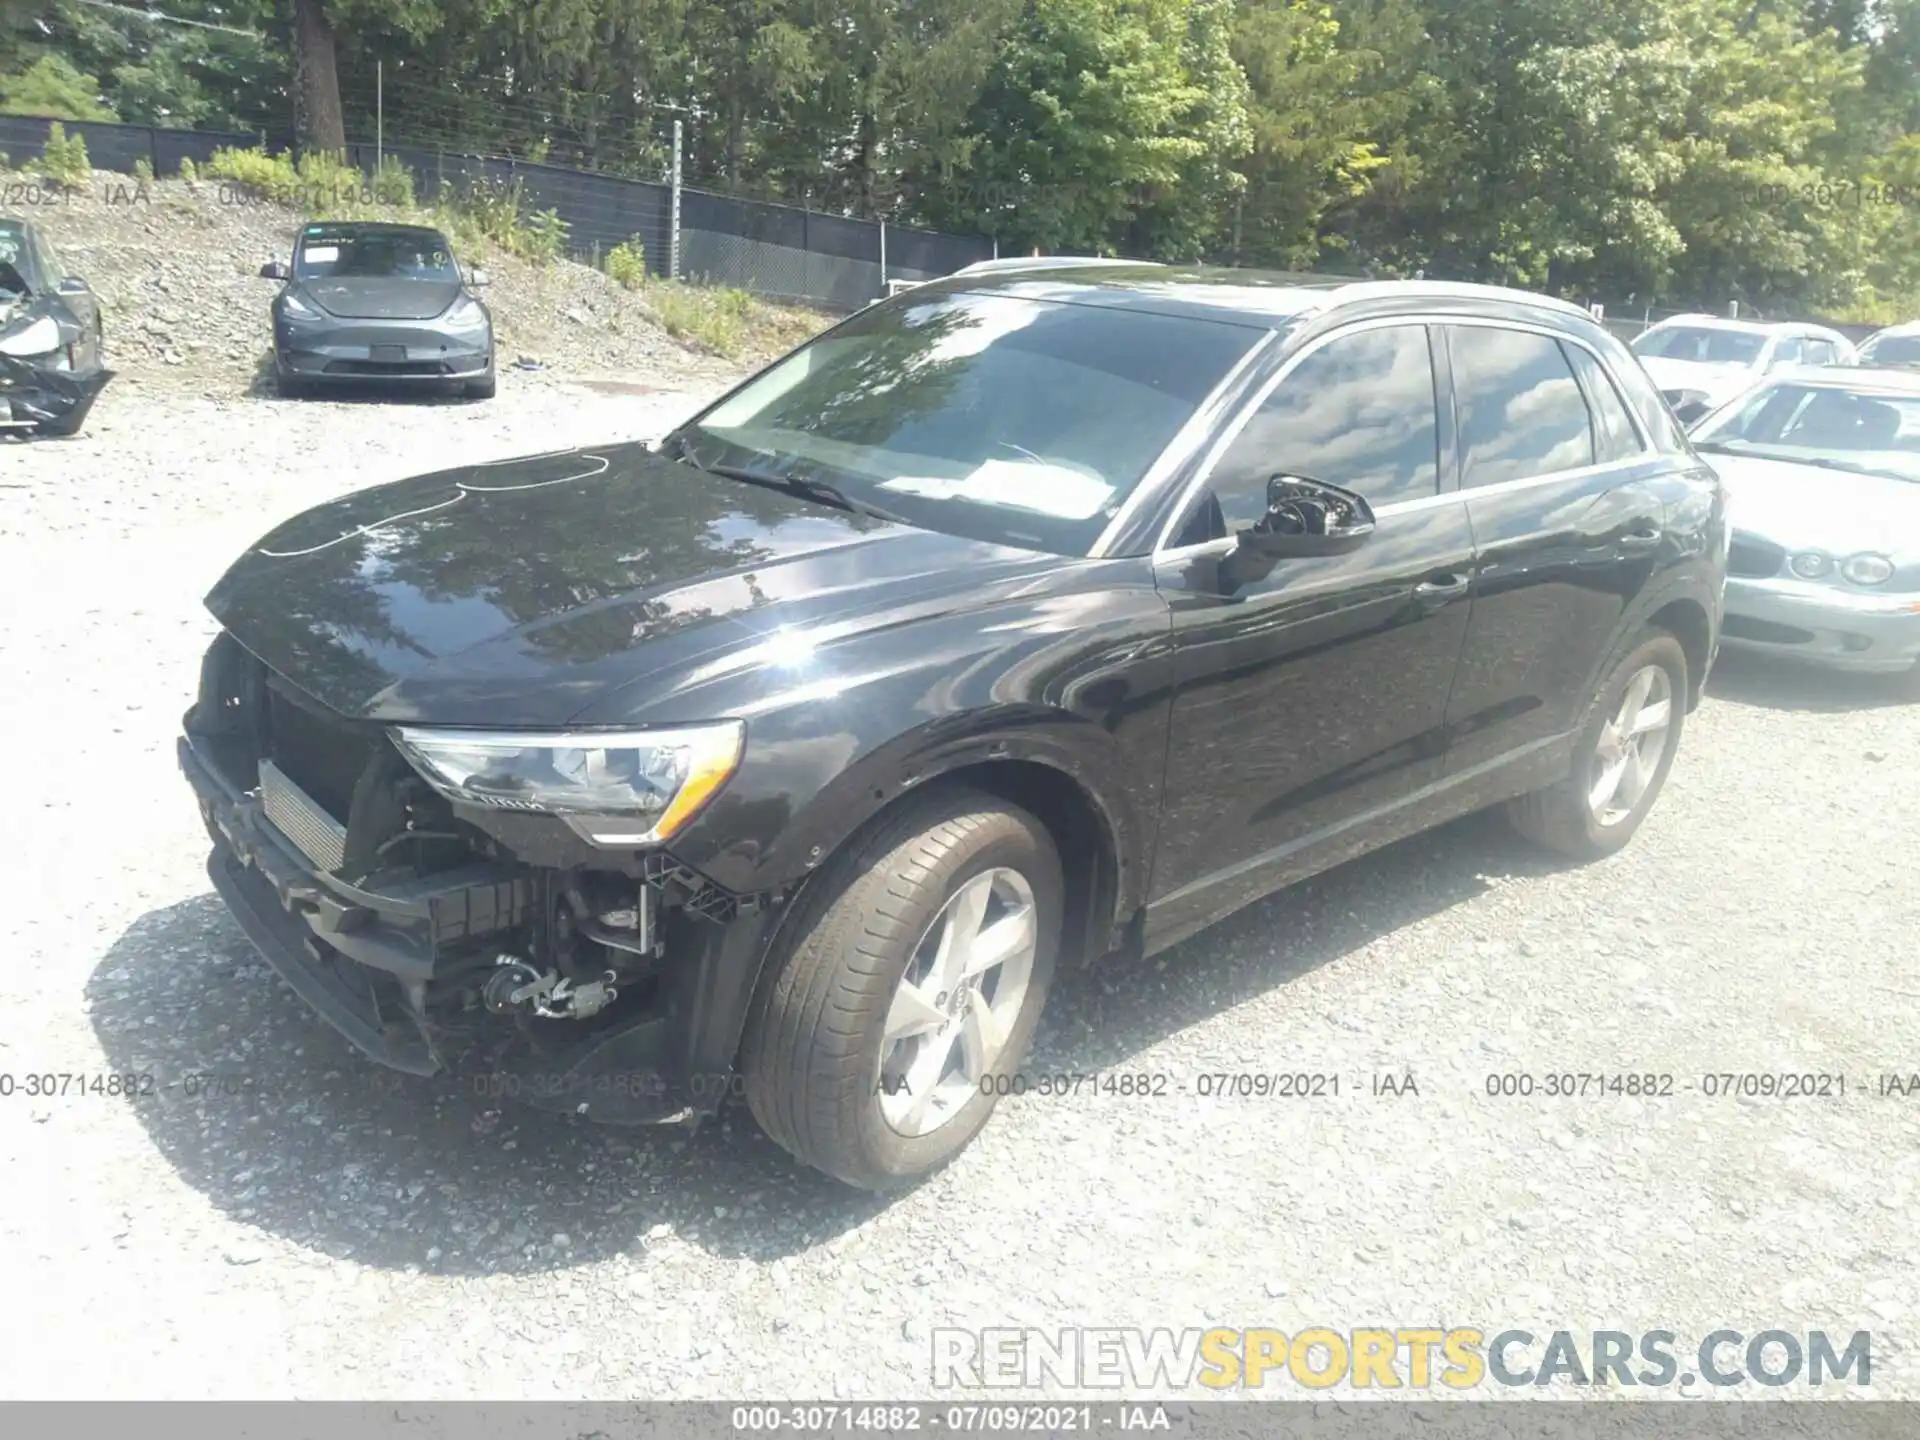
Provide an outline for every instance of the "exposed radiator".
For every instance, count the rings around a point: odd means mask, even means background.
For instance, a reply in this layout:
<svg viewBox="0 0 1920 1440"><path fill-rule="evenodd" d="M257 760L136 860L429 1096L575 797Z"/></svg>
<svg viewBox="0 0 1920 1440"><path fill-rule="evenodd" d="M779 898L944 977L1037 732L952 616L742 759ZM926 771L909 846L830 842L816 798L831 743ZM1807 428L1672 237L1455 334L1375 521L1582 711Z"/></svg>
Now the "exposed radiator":
<svg viewBox="0 0 1920 1440"><path fill-rule="evenodd" d="M345 862L346 829L317 802L296 785L270 761L264 759L259 764L261 804L269 821L319 869L325 872L337 872Z"/></svg>

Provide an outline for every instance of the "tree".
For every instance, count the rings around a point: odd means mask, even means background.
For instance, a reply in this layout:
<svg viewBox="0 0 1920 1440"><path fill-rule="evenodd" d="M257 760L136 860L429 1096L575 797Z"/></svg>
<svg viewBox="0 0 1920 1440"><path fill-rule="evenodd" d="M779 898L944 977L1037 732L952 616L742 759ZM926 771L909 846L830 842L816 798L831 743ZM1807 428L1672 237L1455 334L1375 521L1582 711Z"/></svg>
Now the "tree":
<svg viewBox="0 0 1920 1440"><path fill-rule="evenodd" d="M947 224L996 234L1014 248L1111 253L1145 212L1168 199L1206 156L1208 137L1244 127L1244 114L1230 114L1237 80L1223 97L1188 70L1189 0L1031 0L1010 32L972 109L959 151L966 156L928 207Z"/></svg>
<svg viewBox="0 0 1920 1440"><path fill-rule="evenodd" d="M64 120L110 121L117 118L112 109L101 102L99 86L58 54L47 54L35 61L19 74L0 79L0 114L49 117Z"/></svg>
<svg viewBox="0 0 1920 1440"><path fill-rule="evenodd" d="M293 65L296 132L301 148L339 153L345 150L346 139L336 60L334 30L323 0L292 0Z"/></svg>

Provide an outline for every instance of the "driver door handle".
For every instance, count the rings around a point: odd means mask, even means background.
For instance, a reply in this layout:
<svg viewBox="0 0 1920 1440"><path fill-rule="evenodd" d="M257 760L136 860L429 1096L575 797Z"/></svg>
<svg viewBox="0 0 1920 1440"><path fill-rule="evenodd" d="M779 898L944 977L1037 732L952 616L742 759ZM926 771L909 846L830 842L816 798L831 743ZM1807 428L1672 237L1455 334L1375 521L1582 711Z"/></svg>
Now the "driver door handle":
<svg viewBox="0 0 1920 1440"><path fill-rule="evenodd" d="M1456 573L1448 573L1434 576L1414 587L1413 595L1423 607L1436 609L1465 596L1470 588L1470 576Z"/></svg>
<svg viewBox="0 0 1920 1440"><path fill-rule="evenodd" d="M1664 536L1661 527L1650 525L1645 525L1623 536L1619 542L1620 548L1628 553L1636 553L1652 549L1658 546Z"/></svg>

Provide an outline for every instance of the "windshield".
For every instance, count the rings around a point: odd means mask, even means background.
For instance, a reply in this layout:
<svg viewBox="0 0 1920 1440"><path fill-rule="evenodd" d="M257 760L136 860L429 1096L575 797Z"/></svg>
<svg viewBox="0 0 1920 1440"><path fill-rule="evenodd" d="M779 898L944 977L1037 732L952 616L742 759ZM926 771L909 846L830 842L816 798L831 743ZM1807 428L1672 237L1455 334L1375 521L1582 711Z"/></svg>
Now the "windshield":
<svg viewBox="0 0 1920 1440"><path fill-rule="evenodd" d="M418 279L458 283L461 278L445 237L431 230L390 229L360 230L311 227L302 237L293 263L295 276L300 280L349 277L364 278Z"/></svg>
<svg viewBox="0 0 1920 1440"><path fill-rule="evenodd" d="M915 525L1027 548L1083 555L1155 459L1263 331L1251 326L1088 305L963 293L872 309L783 360L686 428L681 435L694 462L828 482L852 502L884 509Z"/></svg>
<svg viewBox="0 0 1920 1440"><path fill-rule="evenodd" d="M1671 326L1650 329L1634 339L1630 346L1638 355L1713 364L1752 366L1757 362L1764 348L1766 337L1758 333L1701 326Z"/></svg>
<svg viewBox="0 0 1920 1440"><path fill-rule="evenodd" d="M1858 356L1860 364L1878 366L1920 369L1920 334L1882 335L1869 340Z"/></svg>
<svg viewBox="0 0 1920 1440"><path fill-rule="evenodd" d="M1765 384L1693 433L1694 446L1701 451L1752 455L1823 465L1920 483L1920 394L1848 389L1836 385Z"/></svg>

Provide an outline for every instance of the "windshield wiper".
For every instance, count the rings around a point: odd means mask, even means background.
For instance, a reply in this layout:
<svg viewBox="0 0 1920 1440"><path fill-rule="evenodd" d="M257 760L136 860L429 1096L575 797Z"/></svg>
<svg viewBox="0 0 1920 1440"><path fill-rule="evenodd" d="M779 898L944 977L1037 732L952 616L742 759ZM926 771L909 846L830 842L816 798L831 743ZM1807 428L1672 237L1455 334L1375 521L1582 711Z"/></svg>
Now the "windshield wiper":
<svg viewBox="0 0 1920 1440"><path fill-rule="evenodd" d="M773 482L803 497L816 499L849 511L860 513L891 523L907 525L912 523L888 509L850 496L829 482L806 476L789 474L776 478Z"/></svg>
<svg viewBox="0 0 1920 1440"><path fill-rule="evenodd" d="M1879 474L1870 467L1827 457L1803 457L1797 462L1851 473L1870 474Z"/></svg>
<svg viewBox="0 0 1920 1440"><path fill-rule="evenodd" d="M662 444L661 453L669 458L681 460L706 473L772 489L777 489L854 513L864 514L890 523L908 525L912 523L894 512L864 500L854 498L829 482L790 471L771 471L702 460L696 456L683 435L675 434Z"/></svg>

